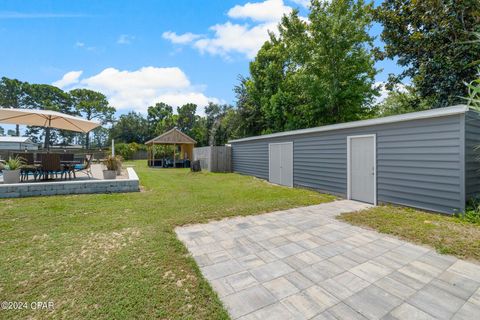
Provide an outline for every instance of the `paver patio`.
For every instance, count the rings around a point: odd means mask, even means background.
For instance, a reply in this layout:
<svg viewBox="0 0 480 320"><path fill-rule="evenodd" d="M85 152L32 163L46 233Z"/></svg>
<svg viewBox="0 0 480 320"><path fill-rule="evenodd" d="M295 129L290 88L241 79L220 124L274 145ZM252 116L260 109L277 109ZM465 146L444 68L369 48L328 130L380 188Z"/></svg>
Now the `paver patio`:
<svg viewBox="0 0 480 320"><path fill-rule="evenodd" d="M205 224L180 227L176 229L177 236L183 241L199 266L203 274L217 292L233 319L440 319L472 319L480 316L480 266L451 256L441 255L430 249L416 245L385 235L338 221L334 217L339 214L369 208L367 204L346 200L253 216L231 218Z"/></svg>

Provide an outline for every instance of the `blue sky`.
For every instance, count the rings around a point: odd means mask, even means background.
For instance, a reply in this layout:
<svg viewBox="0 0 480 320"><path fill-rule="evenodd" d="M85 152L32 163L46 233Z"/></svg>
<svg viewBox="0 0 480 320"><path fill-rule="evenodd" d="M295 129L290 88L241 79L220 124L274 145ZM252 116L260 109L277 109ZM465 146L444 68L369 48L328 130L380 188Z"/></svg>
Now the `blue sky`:
<svg viewBox="0 0 480 320"><path fill-rule="evenodd" d="M120 114L132 110L144 112L150 103L160 99L174 105L192 101L200 105L212 101L234 103L233 89L239 74L248 75L248 63L265 37L266 30L275 26L280 16L294 7L300 8L302 14L306 15L305 0L284 0L216 1L153 1L149 0L127 1L92 0L74 1L12 1L0 0L0 75L36 83L52 83L66 90L77 87L85 87L103 91ZM385 81L389 72L398 72L399 68L391 60L377 65L385 70L377 76L377 81ZM371 31L373 35L378 35L382 28L375 24Z"/></svg>

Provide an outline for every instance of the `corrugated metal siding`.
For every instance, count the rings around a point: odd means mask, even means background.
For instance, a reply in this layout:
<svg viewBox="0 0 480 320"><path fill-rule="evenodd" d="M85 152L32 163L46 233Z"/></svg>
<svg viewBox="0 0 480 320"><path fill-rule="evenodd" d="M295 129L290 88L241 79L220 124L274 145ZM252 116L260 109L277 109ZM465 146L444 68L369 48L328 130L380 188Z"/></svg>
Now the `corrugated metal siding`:
<svg viewBox="0 0 480 320"><path fill-rule="evenodd" d="M299 137L294 140L294 184L332 193L344 196L346 195L347 163L347 147L346 136L337 132L327 133Z"/></svg>
<svg viewBox="0 0 480 320"><path fill-rule="evenodd" d="M480 144L480 116L478 112L472 111L468 111L465 116L465 174L466 194L467 198L480 195L480 161L476 159L480 154L479 152L475 152L474 148Z"/></svg>
<svg viewBox="0 0 480 320"><path fill-rule="evenodd" d="M236 172L254 176L268 180L269 174L268 143L271 141L256 141L252 142L232 145L232 161L233 171Z"/></svg>
<svg viewBox="0 0 480 320"><path fill-rule="evenodd" d="M232 143L233 157L233 171L268 179L268 143L287 141L294 141L294 184L312 188L322 191L345 196L347 191L347 135L377 134L377 201L399 204L448 213L463 208L463 197L461 189L461 173L460 166L462 162L460 151L461 139L460 134L461 128L460 115L451 116L386 124L374 126L267 139L266 140Z"/></svg>
<svg viewBox="0 0 480 320"><path fill-rule="evenodd" d="M462 143L461 130L461 118L459 114L451 117L433 118L428 120L399 123L378 131L377 138L377 196L379 201L406 205L431 210L450 213L463 208L463 203L461 171L462 159L460 149Z"/></svg>

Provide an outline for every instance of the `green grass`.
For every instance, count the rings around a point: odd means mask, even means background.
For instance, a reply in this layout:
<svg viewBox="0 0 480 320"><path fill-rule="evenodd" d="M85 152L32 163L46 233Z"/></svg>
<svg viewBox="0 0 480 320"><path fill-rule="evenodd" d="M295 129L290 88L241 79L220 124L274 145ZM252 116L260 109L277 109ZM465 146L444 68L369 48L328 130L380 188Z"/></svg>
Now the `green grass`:
<svg viewBox="0 0 480 320"><path fill-rule="evenodd" d="M430 246L436 249L439 253L454 255L461 258L480 261L480 224L474 224L457 217L426 212L410 208L390 206L381 206L359 212L341 214L338 219L357 225L372 228L380 232L394 235L409 241Z"/></svg>
<svg viewBox="0 0 480 320"><path fill-rule="evenodd" d="M173 230L175 226L231 216L255 214L293 207L316 204L333 200L333 197L306 190L274 186L255 178L233 174L194 173L181 169L148 169L143 161L135 163L143 189L141 193L42 197L5 200L0 200L0 301L54 301L55 309L48 311L0 311L0 318L16 319L32 318L149 319L224 319L228 317L219 300L201 275L192 258L188 256L186 248L177 239Z"/></svg>

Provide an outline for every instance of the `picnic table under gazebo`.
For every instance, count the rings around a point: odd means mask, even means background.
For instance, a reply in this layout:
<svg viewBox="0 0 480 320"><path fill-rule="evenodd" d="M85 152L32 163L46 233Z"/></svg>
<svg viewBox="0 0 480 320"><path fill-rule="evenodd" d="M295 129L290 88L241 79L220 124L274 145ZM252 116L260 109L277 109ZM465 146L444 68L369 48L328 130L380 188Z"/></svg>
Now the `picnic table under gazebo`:
<svg viewBox="0 0 480 320"><path fill-rule="evenodd" d="M176 168L181 167L181 168L190 167L190 163L193 158L193 149L196 141L175 127L168 131L146 142L147 148L147 156L148 166L153 167L172 167ZM157 152L155 146L159 145L172 146L173 148L171 154L172 158L171 159L163 153Z"/></svg>

